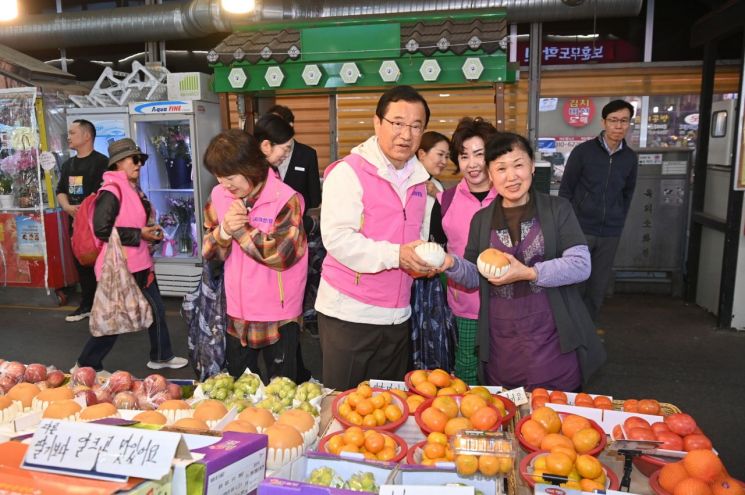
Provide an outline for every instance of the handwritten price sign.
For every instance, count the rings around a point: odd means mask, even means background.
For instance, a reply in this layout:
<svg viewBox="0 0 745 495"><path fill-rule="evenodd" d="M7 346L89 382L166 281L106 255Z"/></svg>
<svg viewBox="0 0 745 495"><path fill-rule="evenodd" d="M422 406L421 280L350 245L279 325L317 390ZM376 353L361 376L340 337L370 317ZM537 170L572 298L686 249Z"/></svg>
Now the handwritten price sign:
<svg viewBox="0 0 745 495"><path fill-rule="evenodd" d="M112 481L126 480L130 475L146 479L159 480L169 472L174 456L190 459L190 454L180 434L94 424L44 420L40 424L33 437L22 466L27 469L52 472Z"/></svg>

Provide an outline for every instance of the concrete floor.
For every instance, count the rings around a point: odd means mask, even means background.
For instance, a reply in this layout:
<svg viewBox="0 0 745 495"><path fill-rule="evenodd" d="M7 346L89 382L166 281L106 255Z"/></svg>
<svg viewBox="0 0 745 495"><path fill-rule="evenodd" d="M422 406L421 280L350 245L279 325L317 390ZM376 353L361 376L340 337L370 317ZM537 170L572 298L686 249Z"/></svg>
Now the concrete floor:
<svg viewBox="0 0 745 495"><path fill-rule="evenodd" d="M601 315L600 323L609 358L603 369L592 379L587 392L609 394L617 398L653 398L674 404L695 418L705 433L710 437L732 475L745 480L745 332L716 331L714 318L700 308L666 296L617 294L606 302ZM67 370L74 364L77 356L89 335L86 321L66 324L63 317L73 307L47 308L18 305L0 307L0 358L43 363ZM148 339L144 332L122 336L104 363L108 370L126 369L138 376L147 376ZM175 353L186 357L186 338L185 325L179 314L179 299L167 298L168 320ZM304 335L302 342L305 362L314 375L320 377L321 360L318 340ZM164 377L193 378L191 368L179 370L164 370Z"/></svg>

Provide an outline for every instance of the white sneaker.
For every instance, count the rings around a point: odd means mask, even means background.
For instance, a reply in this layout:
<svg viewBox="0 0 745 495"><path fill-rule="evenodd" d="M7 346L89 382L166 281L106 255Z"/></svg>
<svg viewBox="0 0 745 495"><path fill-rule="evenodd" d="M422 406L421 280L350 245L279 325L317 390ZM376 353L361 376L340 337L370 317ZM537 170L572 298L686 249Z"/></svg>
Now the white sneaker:
<svg viewBox="0 0 745 495"><path fill-rule="evenodd" d="M154 361L149 361L146 366L151 369L162 369L166 368L177 369L182 368L188 365L188 360L184 358L174 356L174 357L167 361L160 362Z"/></svg>

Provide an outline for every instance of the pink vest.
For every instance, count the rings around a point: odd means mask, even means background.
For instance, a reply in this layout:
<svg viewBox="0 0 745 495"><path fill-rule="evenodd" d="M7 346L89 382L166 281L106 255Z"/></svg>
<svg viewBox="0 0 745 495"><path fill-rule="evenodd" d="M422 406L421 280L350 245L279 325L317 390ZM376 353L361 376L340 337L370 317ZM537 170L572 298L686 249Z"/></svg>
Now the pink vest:
<svg viewBox="0 0 745 495"><path fill-rule="evenodd" d="M491 204L497 195L496 191L491 187L486 198L480 203L469 190L466 182L463 178L456 186L456 190L453 199L442 220L442 226L448 241L448 252L463 256L468 239L471 219L481 209ZM459 317L471 319L477 319L480 305L478 288L471 290L461 286L448 279L448 303L454 314Z"/></svg>
<svg viewBox="0 0 745 495"><path fill-rule="evenodd" d="M426 200L426 189L423 183L412 186L407 190L405 207L401 205L401 199L390 183L378 175L378 168L357 154L351 154L342 160L352 167L362 187L363 215L360 224L360 231L365 237L378 241L387 241L398 244L405 244L419 239L424 216ZM343 294L369 305L390 308L404 308L410 305L412 278L402 269L390 269L375 273L357 273L336 260L331 254L327 254L323 262L322 276L326 282ZM326 176L338 162L326 168Z"/></svg>
<svg viewBox="0 0 745 495"><path fill-rule="evenodd" d="M132 187L124 171L106 171L103 176L103 184L99 191L107 191L115 195L120 200L120 208L114 224L115 227L141 228L147 225L147 214L137 191ZM123 246L129 272L134 273L147 269L154 265L149 250L148 241L141 240L138 247ZM102 243L102 248L96 260L95 267L96 279L100 278L103 261L108 247L108 243Z"/></svg>
<svg viewBox="0 0 745 495"><path fill-rule="evenodd" d="M256 261L244 252L237 241L233 240L230 254L225 262L225 288L228 316L239 319L260 322L272 322L295 318L302 314L302 305L306 282L308 265L308 249L295 264L281 271L274 270ZM296 192L276 178L270 169L266 183L249 214L249 224L265 234L272 230L277 215ZM211 198L220 222L236 198L221 185L217 185L212 189ZM304 209L302 196L298 196Z"/></svg>

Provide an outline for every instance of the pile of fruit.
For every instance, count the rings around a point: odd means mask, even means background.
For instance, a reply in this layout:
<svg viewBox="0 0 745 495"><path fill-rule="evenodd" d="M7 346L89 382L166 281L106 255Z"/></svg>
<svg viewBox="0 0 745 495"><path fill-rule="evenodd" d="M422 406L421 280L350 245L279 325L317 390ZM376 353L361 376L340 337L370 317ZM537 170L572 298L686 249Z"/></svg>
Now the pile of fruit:
<svg viewBox="0 0 745 495"><path fill-rule="evenodd" d="M375 430L363 430L357 426L352 426L341 432L335 433L329 436L319 449L335 455L338 455L344 452L363 454L365 458L370 460L387 461L400 460L406 453L405 449L403 451L391 435L384 432L380 432Z"/></svg>
<svg viewBox="0 0 745 495"><path fill-rule="evenodd" d="M61 386L65 380L65 376L63 372L52 367L49 368L42 364L36 363L26 365L17 361L5 361L0 358L0 396L4 395L15 385L19 383L30 383L35 384L40 388L55 388Z"/></svg>
<svg viewBox="0 0 745 495"><path fill-rule="evenodd" d="M331 467L322 467L313 470L306 481L313 484L318 485L336 488L342 488L348 490L377 493L379 490L372 473L360 471L354 474L345 482Z"/></svg>
<svg viewBox="0 0 745 495"><path fill-rule="evenodd" d="M84 397L87 405L102 403L113 403L117 409L130 409L153 410L167 400L176 400L182 398L182 391L180 386L169 382L166 378L159 374L152 374L141 380L136 380L129 372L121 370L114 372L104 383L99 383L94 369L89 367L80 367L72 374L70 382L76 397Z"/></svg>
<svg viewBox="0 0 745 495"><path fill-rule="evenodd" d="M504 416L504 406L500 401L496 401L490 406L482 396L472 392L461 397L439 396L429 400L420 406L416 413L417 422L424 433L438 432L451 436L462 430L475 429L485 431L499 428L501 418ZM503 410L498 409L496 405L501 405Z"/></svg>
<svg viewBox="0 0 745 495"><path fill-rule="evenodd" d="M513 467L515 454L512 440L502 435L499 439L485 442L489 444L489 448L477 445L479 439L473 438L470 434L464 436L458 435L452 439L452 443L444 433L432 432L428 436L426 441L419 445L421 452L421 459L419 463L426 466L432 466L438 463L447 462L453 462L459 475L464 476L472 476L478 472L484 476L495 476L509 473ZM408 462L416 462L416 457L410 453Z"/></svg>
<svg viewBox="0 0 745 495"><path fill-rule="evenodd" d="M634 416L627 418L622 425L616 425L613 430L613 439L647 440L664 442L658 448L667 450L684 451L689 452L695 450L712 448L712 443L698 427L695 421L690 415L683 413L676 413L664 417L664 422L658 422L651 424L642 418Z"/></svg>
<svg viewBox="0 0 745 495"><path fill-rule="evenodd" d="M544 388L536 388L531 393L531 406L533 410L543 406L548 403L559 404L565 405L569 403L569 399L566 393L561 391L551 391L550 393ZM613 405L612 401L609 397L601 395L591 396L585 393L579 393L574 397L573 406L587 407L599 409L612 409Z"/></svg>
<svg viewBox="0 0 745 495"><path fill-rule="evenodd" d="M561 448L576 454L595 454L602 450L606 440L605 436L598 427L593 426L593 422L586 418L571 414L562 416L547 406L542 406L534 410L531 415L520 421L518 429L518 438L523 446L528 450L540 450L551 451L556 448Z"/></svg>
<svg viewBox="0 0 745 495"><path fill-rule="evenodd" d="M365 383L361 383L356 389L339 397L334 405L336 418L346 426L361 426L369 428L377 428L401 422L405 412L408 416L408 408L404 406L404 402L397 394L395 399L391 391L375 390Z"/></svg>
<svg viewBox="0 0 745 495"><path fill-rule="evenodd" d="M235 407L239 412L253 404L253 400L257 393L261 385L261 381L257 374L249 373L245 373L237 380L227 373L222 373L213 376L204 381L201 385L202 390L207 397L224 402L228 409Z"/></svg>
<svg viewBox="0 0 745 495"><path fill-rule="evenodd" d="M590 492L597 490L605 490L607 481L606 470L596 457L586 454L577 454L569 449L556 448L545 454L533 454L532 469L529 467L525 476L526 481L532 485L536 483L551 483L542 476L549 474L566 477L568 481L559 486Z"/></svg>
<svg viewBox="0 0 745 495"><path fill-rule="evenodd" d="M701 449L703 450L692 450L680 461L665 465L650 478L650 483L659 495L660 491L655 485L656 484L669 494L676 495L745 495L745 489L738 481L730 477L718 456L711 450Z"/></svg>
<svg viewBox="0 0 745 495"><path fill-rule="evenodd" d="M469 386L459 378L452 376L442 369L436 369L431 371L425 370L416 370L409 373L405 376L405 381L411 392L421 395L427 398L443 395L457 395L464 394Z"/></svg>
<svg viewBox="0 0 745 495"><path fill-rule="evenodd" d="M307 412L315 416L319 416L319 409L309 401L322 396L323 391L321 385L314 382L306 382L298 386L290 379L286 377L274 377L264 389L264 398L256 406L267 409L276 414L293 407Z"/></svg>
<svg viewBox="0 0 745 495"><path fill-rule="evenodd" d="M455 452L451 447L447 437L444 433L438 432L433 432L428 435L424 444L419 446L422 451L420 464L426 466L431 466L441 462L455 462ZM415 463L415 458L410 456L411 461Z"/></svg>

